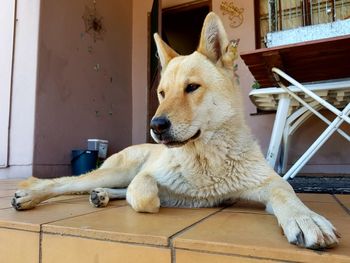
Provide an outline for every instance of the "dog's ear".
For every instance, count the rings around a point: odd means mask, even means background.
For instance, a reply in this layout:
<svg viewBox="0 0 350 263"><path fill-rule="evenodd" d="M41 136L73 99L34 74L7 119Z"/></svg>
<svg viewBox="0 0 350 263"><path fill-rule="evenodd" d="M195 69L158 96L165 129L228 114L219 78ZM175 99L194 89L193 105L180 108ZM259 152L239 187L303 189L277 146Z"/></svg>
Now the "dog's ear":
<svg viewBox="0 0 350 263"><path fill-rule="evenodd" d="M157 50L158 54L162 69L164 69L171 59L179 55L177 53L165 43L160 37L157 33L154 34L154 38L157 48Z"/></svg>
<svg viewBox="0 0 350 263"><path fill-rule="evenodd" d="M227 52L227 48L229 43L228 41L226 32L220 19L215 13L211 12L206 17L203 26L200 39L199 46L197 51L208 57L211 61L215 63Z"/></svg>

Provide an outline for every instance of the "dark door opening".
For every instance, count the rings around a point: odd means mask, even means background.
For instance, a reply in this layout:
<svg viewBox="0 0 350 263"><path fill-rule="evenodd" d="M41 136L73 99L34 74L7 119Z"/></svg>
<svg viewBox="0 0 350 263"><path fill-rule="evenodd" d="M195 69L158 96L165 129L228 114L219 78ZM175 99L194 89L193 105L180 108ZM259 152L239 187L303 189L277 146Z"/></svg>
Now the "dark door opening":
<svg viewBox="0 0 350 263"><path fill-rule="evenodd" d="M195 51L198 45L201 31L204 20L206 16L210 11L211 7L208 1L203 1L196 3L188 4L184 6L177 6L165 9L163 9L162 14L162 34L163 40L167 42L172 48L182 55L186 55L190 54Z"/></svg>
<svg viewBox="0 0 350 263"><path fill-rule="evenodd" d="M153 29L161 28L161 33L162 39L181 55L188 55L195 51L198 45L203 22L206 16L212 10L211 0L190 2L185 4L159 10L160 6L157 0L155 0L154 10L154 14L151 19L150 25L157 24ZM158 64L154 65L154 59L156 54L153 36L154 31L150 30L149 45L151 48L149 62L149 73L148 77L149 81L148 106L148 125L158 106L158 102L156 94L156 90L159 82L160 72L160 67ZM149 125L148 127L147 142L153 142L153 141L149 133ZM159 22L161 16L161 26L155 22ZM157 13L161 11L161 15Z"/></svg>

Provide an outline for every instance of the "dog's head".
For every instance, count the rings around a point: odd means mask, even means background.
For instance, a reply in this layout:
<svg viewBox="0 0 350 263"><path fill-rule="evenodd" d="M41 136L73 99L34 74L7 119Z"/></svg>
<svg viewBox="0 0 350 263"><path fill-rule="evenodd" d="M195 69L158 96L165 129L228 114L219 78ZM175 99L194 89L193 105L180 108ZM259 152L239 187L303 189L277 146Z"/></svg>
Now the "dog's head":
<svg viewBox="0 0 350 263"><path fill-rule="evenodd" d="M218 16L210 12L205 19L201 34L198 50L187 56L180 56L164 42L160 38L156 33L154 36L162 69L160 82L158 88L159 107L151 121L151 135L156 142L170 146L180 146L200 138L210 139L209 137L230 119L237 115L241 106L235 90L233 76L233 61L237 58L235 44L228 41L224 28Z"/></svg>

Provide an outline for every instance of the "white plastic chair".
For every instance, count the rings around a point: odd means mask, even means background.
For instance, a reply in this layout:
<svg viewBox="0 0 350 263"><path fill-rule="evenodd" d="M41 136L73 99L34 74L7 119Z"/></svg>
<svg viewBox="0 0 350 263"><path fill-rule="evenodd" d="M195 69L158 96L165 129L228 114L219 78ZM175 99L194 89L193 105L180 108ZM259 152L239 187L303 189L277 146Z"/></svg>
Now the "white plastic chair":
<svg viewBox="0 0 350 263"><path fill-rule="evenodd" d="M294 177L314 155L318 150L329 138L336 131L350 142L350 136L338 128L344 121L350 124L350 119L348 116L350 112L350 79L337 80L303 85L278 68L275 67L271 69L278 84L281 88L268 88L253 90L249 95L254 104L259 108L265 110L272 110L277 108L276 116L266 159L272 167L275 167L278 160L278 171L283 174L286 170L290 137L313 113L328 125L328 128L324 131L298 160L285 174L283 178L287 180ZM319 112L323 107L334 113L337 117L331 122ZM293 85L285 85L286 81ZM277 160L279 153L281 158Z"/></svg>

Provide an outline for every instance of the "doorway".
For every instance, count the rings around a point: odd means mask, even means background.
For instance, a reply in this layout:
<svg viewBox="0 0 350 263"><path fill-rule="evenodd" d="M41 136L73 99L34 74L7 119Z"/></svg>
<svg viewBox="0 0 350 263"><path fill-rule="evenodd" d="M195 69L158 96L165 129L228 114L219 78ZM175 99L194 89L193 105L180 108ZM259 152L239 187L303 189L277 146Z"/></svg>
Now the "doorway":
<svg viewBox="0 0 350 263"><path fill-rule="evenodd" d="M204 20L206 16L211 10L211 1L200 1L178 6L167 8L162 10L162 36L163 40L169 44L175 51L182 55L186 55L190 54L195 51L198 45L201 31Z"/></svg>
<svg viewBox="0 0 350 263"><path fill-rule="evenodd" d="M148 68L148 80L149 85L148 92L148 96L147 141L149 142L153 142L149 132L149 124L158 106L158 103L156 91L159 81L160 75L160 66L157 59L155 67L154 60L156 54L154 41L152 36L154 32L161 32L162 39L177 52L182 55L188 55L195 51L199 42L200 35L203 23L206 16L212 9L212 5L211 0L205 0L203 1L196 1L190 2L180 5L169 7L162 9L159 4L153 6L153 12L158 14L152 15L151 13L149 45L150 48ZM159 2L158 0L155 0L154 3ZM157 23L157 26L151 26Z"/></svg>

